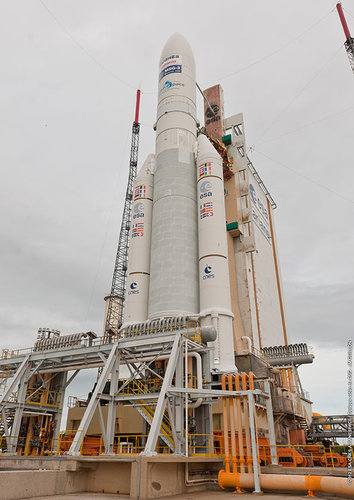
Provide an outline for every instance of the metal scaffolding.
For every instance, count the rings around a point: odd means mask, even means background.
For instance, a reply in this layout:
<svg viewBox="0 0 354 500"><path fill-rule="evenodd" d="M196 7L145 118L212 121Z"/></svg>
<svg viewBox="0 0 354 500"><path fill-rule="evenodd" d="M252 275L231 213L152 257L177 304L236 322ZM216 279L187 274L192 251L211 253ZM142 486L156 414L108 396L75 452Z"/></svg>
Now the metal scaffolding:
<svg viewBox="0 0 354 500"><path fill-rule="evenodd" d="M0 368L11 373L11 381L0 402L0 410L2 417L2 432L6 441L6 454L15 454L18 450L19 430L23 414L42 415L45 411L54 421L53 454L58 447L60 424L66 389L81 369L102 367L97 383L85 409L84 414L72 440L68 455L76 456L81 454L83 441L93 417L97 411L101 429L105 455L115 455L116 404L133 405L148 424L149 431L144 441L143 454L148 456L157 454L156 450L162 445L171 453L178 456L189 456L189 415L193 409L199 441L193 444L201 448L213 448L213 443L202 443L203 435L207 441L212 434L212 402L218 398L242 396L248 399L253 408L255 396L264 396L266 402L270 431L270 444L275 446L272 407L269 384L263 389L235 391L214 389L211 382L210 348L201 340L199 326L194 323L155 329L132 331L120 337L110 337L109 342L104 338L86 339L80 344L61 346L49 346L47 350L38 351L34 348L12 352L10 356L1 359ZM60 391L44 405L32 402L27 383L37 373L42 381L34 391L47 390L50 394L49 381L54 377L60 377ZM195 360L198 381L194 384L191 380L188 363L191 359ZM250 428L255 443L254 415L250 413ZM163 373L158 373L155 365L156 359L164 363ZM123 366L128 368L130 376L124 379L119 375ZM102 404L108 406L107 419L103 419ZM73 371L72 376L67 380L68 371Z"/></svg>
<svg viewBox="0 0 354 500"><path fill-rule="evenodd" d="M133 195L133 186L137 171L138 151L140 126L139 121L140 89L137 93L135 119L132 126L132 134L128 181L126 191L117 252L114 268L110 294L104 298L107 302L106 309L104 331L104 336L107 337L113 335L117 335L122 322L124 310L124 299L126 287L126 276L128 260L129 238L131 219Z"/></svg>

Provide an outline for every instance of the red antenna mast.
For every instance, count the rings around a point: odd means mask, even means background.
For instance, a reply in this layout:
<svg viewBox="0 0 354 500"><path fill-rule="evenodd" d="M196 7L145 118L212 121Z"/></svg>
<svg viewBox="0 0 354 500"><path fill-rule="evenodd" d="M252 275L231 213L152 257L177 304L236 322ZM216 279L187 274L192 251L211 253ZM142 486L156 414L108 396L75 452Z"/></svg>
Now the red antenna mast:
<svg viewBox="0 0 354 500"><path fill-rule="evenodd" d="M139 119L140 101L140 95L141 93L140 89L137 90L136 101L135 119L135 123L139 123Z"/></svg>
<svg viewBox="0 0 354 500"><path fill-rule="evenodd" d="M345 43L344 43L348 56L351 68L354 74L354 38L351 37L350 33L344 14L341 3L339 1L336 6L345 35L346 39Z"/></svg>

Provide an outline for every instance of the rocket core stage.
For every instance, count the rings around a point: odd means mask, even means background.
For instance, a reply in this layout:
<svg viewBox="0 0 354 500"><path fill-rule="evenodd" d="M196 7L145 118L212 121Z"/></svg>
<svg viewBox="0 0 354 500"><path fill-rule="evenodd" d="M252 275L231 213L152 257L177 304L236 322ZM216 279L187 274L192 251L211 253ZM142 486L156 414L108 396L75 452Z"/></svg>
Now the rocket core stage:
<svg viewBox="0 0 354 500"><path fill-rule="evenodd" d="M165 318L182 317L192 317L204 327L213 326L217 332L213 353L212 365L215 370L235 372L232 320L227 252L222 162L220 156L204 134L197 136L195 62L190 46L183 36L176 33L167 42L161 54L159 70L155 159L150 155L140 170L135 183L133 206L133 217L138 216L132 222L128 260L128 277L125 304L126 313L123 329L128 325Z"/></svg>

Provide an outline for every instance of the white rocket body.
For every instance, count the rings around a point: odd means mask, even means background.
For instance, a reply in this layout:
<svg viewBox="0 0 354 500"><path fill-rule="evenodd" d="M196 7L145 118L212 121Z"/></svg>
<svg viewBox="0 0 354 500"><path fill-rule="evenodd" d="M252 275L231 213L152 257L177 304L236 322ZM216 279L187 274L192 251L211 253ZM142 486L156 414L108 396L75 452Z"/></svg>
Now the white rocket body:
<svg viewBox="0 0 354 500"><path fill-rule="evenodd" d="M134 183L132 213L132 219L130 235L130 242L128 256L127 285L126 290L124 323L123 327L128 325L127 324L146 321L148 316L148 304L150 273L150 259L151 237L153 192L153 177L155 158L151 153L147 158L139 171Z"/></svg>
<svg viewBox="0 0 354 500"><path fill-rule="evenodd" d="M210 344L213 348L211 364L214 370L235 371L231 306L229 282L222 160L205 135L200 135L197 140L195 64L190 46L181 35L175 34L167 42L162 52L159 71L159 85L156 130L156 144L155 167L153 155L149 156L139 173L135 182L132 229L130 240L129 259L124 326L149 320L186 316L200 317L201 326L214 326L217 331L217 339Z"/></svg>
<svg viewBox="0 0 354 500"><path fill-rule="evenodd" d="M227 243L222 159L205 135L199 135L197 143L197 177L198 213L199 259L200 299L201 325L214 325L217 331L217 338L214 344L213 369L227 371L235 371L233 337L231 304L228 261L227 256Z"/></svg>
<svg viewBox="0 0 354 500"><path fill-rule="evenodd" d="M197 202L195 188L195 149L197 128L196 123L196 98L195 65L191 49L184 37L175 33L167 42L162 52L160 61L157 117L156 128L156 167L155 171L151 255L151 271L149 301L149 319L194 314L199 313L197 215Z"/></svg>

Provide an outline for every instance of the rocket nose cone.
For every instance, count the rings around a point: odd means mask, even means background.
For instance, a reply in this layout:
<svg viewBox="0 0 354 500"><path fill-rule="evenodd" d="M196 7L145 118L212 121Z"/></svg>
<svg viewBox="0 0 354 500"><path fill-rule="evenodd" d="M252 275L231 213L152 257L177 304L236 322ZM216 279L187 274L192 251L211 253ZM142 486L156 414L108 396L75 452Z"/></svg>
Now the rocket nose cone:
<svg viewBox="0 0 354 500"><path fill-rule="evenodd" d="M169 56L174 53L178 54L182 54L190 57L194 59L193 53L190 45L184 36L180 33L176 32L168 39L162 51L161 56L161 61L165 57Z"/></svg>
<svg viewBox="0 0 354 500"><path fill-rule="evenodd" d="M153 154L149 154L142 165L140 169L136 178L138 180L142 177L146 175L149 175L154 173L155 163L155 155Z"/></svg>
<svg viewBox="0 0 354 500"><path fill-rule="evenodd" d="M210 156L214 156L219 159L221 157L220 156L205 134L199 134L197 140L197 155L199 156L203 154L209 154Z"/></svg>

